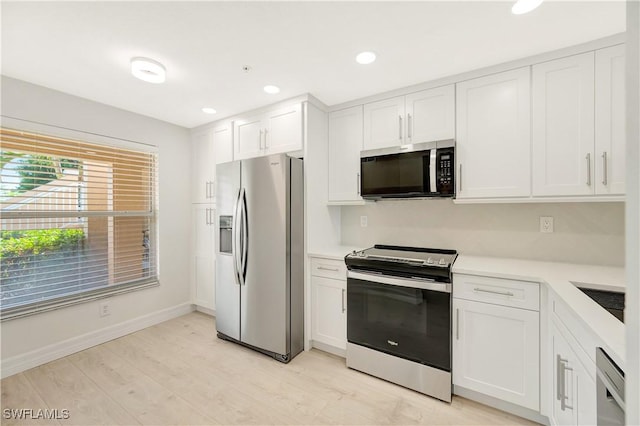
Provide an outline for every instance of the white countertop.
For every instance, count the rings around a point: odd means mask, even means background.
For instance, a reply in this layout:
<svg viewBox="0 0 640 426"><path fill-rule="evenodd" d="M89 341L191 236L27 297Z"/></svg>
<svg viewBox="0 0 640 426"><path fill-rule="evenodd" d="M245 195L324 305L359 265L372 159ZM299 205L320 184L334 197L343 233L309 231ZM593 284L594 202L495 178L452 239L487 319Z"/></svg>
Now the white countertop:
<svg viewBox="0 0 640 426"><path fill-rule="evenodd" d="M335 246L330 246L308 250L308 255L314 257L319 257L337 260L344 260L345 256L355 250L358 251L363 248L350 246L337 245Z"/></svg>
<svg viewBox="0 0 640 426"><path fill-rule="evenodd" d="M625 361L625 328L623 324L604 309L574 286L571 282L577 282L583 287L615 291L624 291L625 285L625 273L624 268L525 260L519 259L501 258L459 255L454 264L453 273L467 274L538 282L547 284L550 290L560 297L573 312L584 324L585 328L590 330L598 342L619 366L624 369Z"/></svg>

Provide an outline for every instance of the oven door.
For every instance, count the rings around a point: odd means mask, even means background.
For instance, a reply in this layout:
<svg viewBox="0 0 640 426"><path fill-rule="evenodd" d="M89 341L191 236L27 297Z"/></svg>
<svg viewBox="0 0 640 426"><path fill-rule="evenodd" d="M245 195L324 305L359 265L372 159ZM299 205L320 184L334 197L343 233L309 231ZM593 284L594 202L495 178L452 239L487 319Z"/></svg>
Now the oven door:
<svg viewBox="0 0 640 426"><path fill-rule="evenodd" d="M451 284L435 282L419 279L412 279L360 272L349 270L347 282L347 340L352 343L450 372L451 368Z"/></svg>

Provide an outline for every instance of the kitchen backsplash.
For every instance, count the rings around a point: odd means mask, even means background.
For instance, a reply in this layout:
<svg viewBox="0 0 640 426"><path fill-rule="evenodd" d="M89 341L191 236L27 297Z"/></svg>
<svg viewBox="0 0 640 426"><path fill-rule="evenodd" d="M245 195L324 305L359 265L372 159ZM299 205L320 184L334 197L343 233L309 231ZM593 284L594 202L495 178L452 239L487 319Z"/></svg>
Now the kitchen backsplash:
<svg viewBox="0 0 640 426"><path fill-rule="evenodd" d="M343 206L341 213L341 226L342 244L361 247L367 247L377 243L455 249L463 254L520 258L575 263L624 266L624 203L608 203L600 202L588 203L474 204L456 205L449 199L432 199L428 200L404 200L384 201L358 206ZM554 220L554 233L539 233L539 216L552 216ZM361 227L361 216L367 216L367 227Z"/></svg>

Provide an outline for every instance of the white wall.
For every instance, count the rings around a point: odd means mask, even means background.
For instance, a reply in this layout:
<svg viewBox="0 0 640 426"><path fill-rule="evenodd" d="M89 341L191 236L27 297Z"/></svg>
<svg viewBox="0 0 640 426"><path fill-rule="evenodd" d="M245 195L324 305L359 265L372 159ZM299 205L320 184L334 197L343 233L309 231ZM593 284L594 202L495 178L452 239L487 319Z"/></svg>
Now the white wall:
<svg viewBox="0 0 640 426"><path fill-rule="evenodd" d="M624 264L624 203L566 203L544 204L470 204L456 205L449 199L427 200L390 200L359 206L342 206L342 244L367 248L376 243L455 249L464 254L509 257L577 263L591 263L620 266ZM539 233L539 216L554 216L555 233L550 234ZM360 227L360 215L368 216L368 227Z"/></svg>
<svg viewBox="0 0 640 426"><path fill-rule="evenodd" d="M159 149L159 240L160 286L111 297L111 315L101 318L98 314L98 301L93 301L54 311L2 322L0 327L2 340L1 354L3 369L16 364L20 358L48 359L42 349L67 341L76 343L102 329L114 329L120 324L129 324L129 328L134 327L132 320L142 317L148 318L160 312L171 311L171 307L182 306L182 310L190 309L189 266L190 198L190 176L189 135L187 129L122 110L3 76L1 89L2 115L81 131L157 145Z"/></svg>
<svg viewBox="0 0 640 426"><path fill-rule="evenodd" d="M626 412L627 416L626 425L640 425L640 2L636 0L627 0L627 54L626 58L627 70L626 88L627 98L627 196L626 216L628 224L627 229L626 251L627 259L627 281L626 308L625 317L627 334L626 385Z"/></svg>

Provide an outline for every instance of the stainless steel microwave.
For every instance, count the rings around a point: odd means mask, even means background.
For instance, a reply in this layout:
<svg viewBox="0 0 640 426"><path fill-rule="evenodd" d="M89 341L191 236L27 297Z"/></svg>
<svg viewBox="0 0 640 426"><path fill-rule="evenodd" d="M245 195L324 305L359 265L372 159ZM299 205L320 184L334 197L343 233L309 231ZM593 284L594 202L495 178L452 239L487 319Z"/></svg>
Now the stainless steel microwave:
<svg viewBox="0 0 640 426"><path fill-rule="evenodd" d="M455 197L455 191L456 185L454 172L455 168L455 157L454 140L446 141L407 145L385 149L365 151L361 151L360 168L360 188L361 196L365 199L400 198L431 197Z"/></svg>

